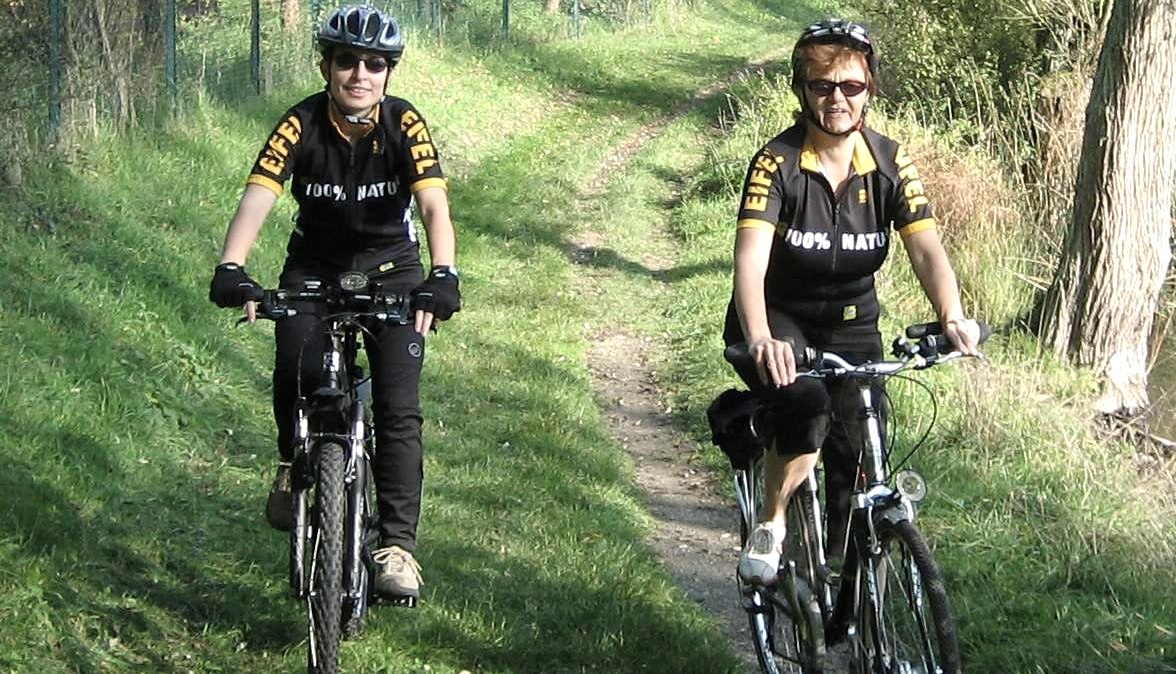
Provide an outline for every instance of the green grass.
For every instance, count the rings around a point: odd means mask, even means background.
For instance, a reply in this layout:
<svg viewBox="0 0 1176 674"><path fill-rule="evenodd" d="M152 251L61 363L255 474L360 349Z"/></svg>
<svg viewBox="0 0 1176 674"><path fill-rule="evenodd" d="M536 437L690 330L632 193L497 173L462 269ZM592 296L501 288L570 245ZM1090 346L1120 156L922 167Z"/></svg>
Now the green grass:
<svg viewBox="0 0 1176 674"><path fill-rule="evenodd" d="M270 125L288 105L320 86L311 77L276 77L272 96L251 100L229 74L184 101L183 114L153 128L119 136L76 128L72 145L49 165L31 166L0 221L6 239L0 283L0 354L8 364L0 378L0 427L6 438L0 542L0 672L224 672L297 671L303 658L304 610L286 596L284 537L267 530L259 513L274 457L267 387L272 346L269 327L241 328L206 301L207 280L246 173ZM425 574L425 599L419 610L378 610L363 637L342 649L346 672L724 672L737 666L710 619L673 587L645 541L651 527L622 451L609 441L592 400L584 360L583 326L604 316L610 307L583 303L572 291L567 238L583 221L571 206L576 187L618 139L708 82L775 44L780 23L762 8L739 2L697 8L617 33L590 31L581 42L539 41L475 49L419 44L392 85L427 113L450 169L467 308L432 341L425 381L426 496L419 551ZM292 208L285 200L264 231L249 267L266 284L276 280ZM203 43L210 54L229 48L211 31ZM215 61L240 70L240 59Z"/></svg>
<svg viewBox="0 0 1176 674"><path fill-rule="evenodd" d="M420 550L427 598L416 611L379 610L361 639L343 646L345 672L725 672L737 667L710 620L674 588L644 542L651 528L623 453L607 437L589 390L583 333L588 330L623 329L670 341L658 374L679 418L702 440L702 408L735 379L718 357L721 313L729 295L734 196L748 156L788 121L792 105L775 74L741 84L730 104L718 100L683 118L616 175L600 199L579 202L576 191L613 144L702 86L773 46L820 10L731 2L661 9L653 22L610 31L594 25L579 42L562 40L552 26L519 27L512 40L416 41L393 85L429 117L451 177L467 308L432 341L424 380L426 483ZM212 26L197 36L220 74L184 98L184 114L147 133L85 135L48 165L29 166L22 191L2 193L5 248L0 257L0 429L6 436L0 498L0 672L296 672L303 658L304 610L286 596L284 538L267 530L259 513L274 455L267 389L272 345L268 327L238 328L205 300L208 276L249 166L270 125L287 106L321 86L310 72L274 72L272 96L256 100L242 94L240 39ZM991 361L928 374L941 400L939 424L917 462L934 490L921 518L947 574L962 628L968 672L1109 674L1173 671L1176 603L1171 518L1136 475L1129 450L1095 436L1084 413L1095 382L1039 358L1032 341L1008 329L990 347ZM998 325L1014 324L1026 296L1008 234L967 219L959 209L962 235L948 239L971 301ZM884 279L887 331L927 315L900 258ZM289 227L290 203L282 201L249 264L267 284L275 281ZM572 267L566 253L572 236L587 227L603 239L593 268ZM918 392L895 389L897 409L912 429L928 422ZM465 34L492 36L492 10L476 4ZM694 459L721 474L725 461L701 441ZM937 151L987 170L983 159L948 146ZM720 108L738 111L738 121L714 127ZM919 133L896 122L892 134L913 141ZM273 62L307 65L295 52ZM225 0L226 14L245 6Z"/></svg>

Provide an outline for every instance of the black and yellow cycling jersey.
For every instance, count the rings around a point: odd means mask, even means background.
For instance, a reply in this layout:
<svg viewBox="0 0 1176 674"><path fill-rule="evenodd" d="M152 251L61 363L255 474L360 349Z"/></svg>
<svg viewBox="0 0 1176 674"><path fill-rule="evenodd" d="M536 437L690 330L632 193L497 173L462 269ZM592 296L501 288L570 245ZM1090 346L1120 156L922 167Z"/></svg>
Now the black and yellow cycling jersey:
<svg viewBox="0 0 1176 674"><path fill-rule="evenodd" d="M766 304L787 310L801 321L832 327L840 324L873 325L879 312L874 291L874 274L886 259L892 230L905 237L936 225L916 167L898 143L869 129L854 134L855 145L849 179L838 197L821 171L817 153L805 138L805 126L798 123L768 142L751 161L741 199L737 227L766 228L775 232L765 283Z"/></svg>
<svg viewBox="0 0 1176 674"><path fill-rule="evenodd" d="M431 186L447 187L426 121L408 101L387 95L372 113L372 129L352 145L342 132L325 91L306 98L285 113L261 151L246 182L267 188L280 195L287 180L292 180L290 191L300 207L290 245L292 253L296 250L327 258L367 251L381 250L381 272L397 267L419 265L419 242L411 215L414 193Z"/></svg>

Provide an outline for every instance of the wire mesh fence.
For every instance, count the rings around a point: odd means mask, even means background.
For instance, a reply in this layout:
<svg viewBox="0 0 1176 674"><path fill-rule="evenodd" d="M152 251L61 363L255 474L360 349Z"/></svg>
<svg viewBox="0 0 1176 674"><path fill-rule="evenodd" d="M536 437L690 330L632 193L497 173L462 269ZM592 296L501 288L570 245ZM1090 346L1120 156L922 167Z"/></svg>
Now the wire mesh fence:
<svg viewBox="0 0 1176 674"><path fill-rule="evenodd" d="M316 77L313 29L336 5L336 0L0 0L0 56L8 66L0 71L0 85L6 94L0 102L0 160L21 148L49 145L106 130L119 131L169 115L183 114L192 101L211 97L237 101L291 82ZM513 43L576 38L590 28L608 29L647 20L652 12L651 0L369 0L400 19L410 42L438 42L455 48L510 49Z"/></svg>

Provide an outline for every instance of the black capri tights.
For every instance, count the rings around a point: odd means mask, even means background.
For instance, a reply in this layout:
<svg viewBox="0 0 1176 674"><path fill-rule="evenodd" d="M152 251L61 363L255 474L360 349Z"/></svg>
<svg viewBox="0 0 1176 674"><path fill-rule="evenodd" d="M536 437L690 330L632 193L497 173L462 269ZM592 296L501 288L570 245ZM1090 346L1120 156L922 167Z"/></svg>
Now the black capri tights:
<svg viewBox="0 0 1176 674"><path fill-rule="evenodd" d="M864 412L858 385L855 381L803 378L786 387L775 388L761 382L756 371L739 371L739 375L751 390L762 396L773 407L774 444L776 451L783 455L805 454L820 450L823 456L828 512L829 549L834 552L842 547L849 513L849 498L854 486L864 430ZM785 311L774 307L768 307L769 325L774 338L790 340L796 353L808 347L834 352L852 364L880 360L882 353L880 335L873 322L829 327L806 325ZM724 330L724 342L728 345L745 341L733 304L728 309ZM882 402L880 419L884 434L886 414L884 391L880 385L874 389L874 400Z"/></svg>

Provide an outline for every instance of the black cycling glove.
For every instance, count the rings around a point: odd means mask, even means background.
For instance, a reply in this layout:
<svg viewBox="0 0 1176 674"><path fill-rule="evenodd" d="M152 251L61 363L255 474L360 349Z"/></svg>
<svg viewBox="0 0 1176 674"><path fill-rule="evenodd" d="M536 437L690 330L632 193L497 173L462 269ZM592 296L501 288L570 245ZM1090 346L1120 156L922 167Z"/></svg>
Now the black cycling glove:
<svg viewBox="0 0 1176 674"><path fill-rule="evenodd" d="M222 308L239 307L244 305L246 301L259 299L262 292L262 287L248 275L243 267L235 263L222 263L217 266L210 285L209 299L218 306Z"/></svg>
<svg viewBox="0 0 1176 674"><path fill-rule="evenodd" d="M456 270L449 266L434 266L425 280L411 292L413 309L432 313L437 320L446 320L461 309L461 305L458 276Z"/></svg>

